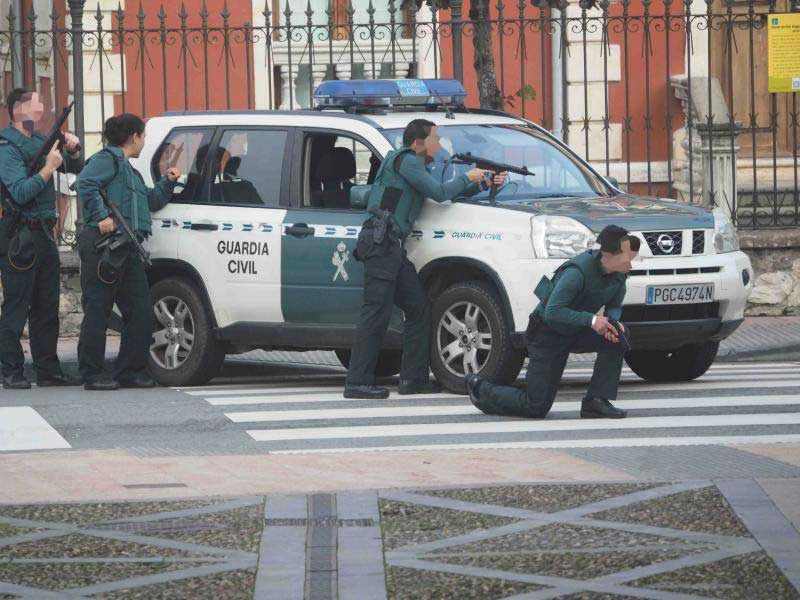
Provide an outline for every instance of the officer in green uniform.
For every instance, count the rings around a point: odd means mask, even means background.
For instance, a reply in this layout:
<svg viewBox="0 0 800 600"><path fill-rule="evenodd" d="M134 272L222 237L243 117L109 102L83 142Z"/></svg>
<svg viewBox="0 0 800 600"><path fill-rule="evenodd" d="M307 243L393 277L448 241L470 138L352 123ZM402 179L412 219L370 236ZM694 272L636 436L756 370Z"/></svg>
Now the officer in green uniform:
<svg viewBox="0 0 800 600"><path fill-rule="evenodd" d="M551 408L570 353L598 353L588 391L583 400L580 414L582 418L624 418L627 412L613 406L610 401L616 398L627 338L623 327L619 332L611 321L617 322L621 315L621 309L626 290L626 279L639 250L639 240L620 227L612 225L603 229L597 239L601 249L586 251L561 266L555 274L552 289L532 313L527 333L529 362L526 378L526 390L493 384L472 373L466 377L467 390L474 405L487 414L537 418L545 418ZM605 316L595 314L605 306Z"/></svg>
<svg viewBox="0 0 800 600"><path fill-rule="evenodd" d="M163 208L169 201L180 172L175 166L169 169L152 190L146 186L139 172L131 166L128 159L138 157L145 143L145 124L138 116L126 113L107 119L103 132L108 146L93 156L77 180L78 197L83 207L85 226L78 241L81 267L82 304L84 313L78 346L79 366L86 390L107 391L121 387L138 388L154 387L155 383L145 369L152 335L152 309L145 266L129 242L120 251L105 256L94 246L102 237L115 231L117 226L101 198L100 189L104 190L141 241L151 234L151 212ZM119 308L123 319L120 350L114 366L113 379L103 372L108 320L115 302Z"/></svg>
<svg viewBox="0 0 800 600"><path fill-rule="evenodd" d="M403 244L421 210L426 197L442 202L461 196L469 196L487 188L486 171L476 168L445 183L438 182L427 170L427 165L442 148L435 123L418 118L408 124L403 135L403 148L387 154L377 174L367 206L373 214L363 225L356 250L356 258L364 263L364 298L360 320L351 354L344 395L348 398L380 399L388 397L389 390L375 386L375 368L394 305L403 309L405 320L399 394L433 393L442 389L437 384L429 382L429 356L430 310L429 301L413 264L408 260ZM504 175L497 175L495 181L502 184Z"/></svg>
<svg viewBox="0 0 800 600"><path fill-rule="evenodd" d="M3 387L7 389L29 389L32 385L23 375L24 355L20 341L26 321L28 321L31 352L39 387L76 385L77 381L63 373L57 354L57 345L59 333L60 267L57 241L63 220L56 215L56 192L52 175L63 164L69 172L78 172L81 167L78 139L70 133L64 132L65 147L61 149L59 141L40 164L34 165L35 173L29 177L29 165L43 146L46 137L33 129L43 116L44 107L36 92L18 88L11 91L6 102L12 123L0 132L0 179L3 185L4 219L15 222L16 244L4 239L4 246L10 243L12 247L0 259L3 303L0 312L0 362L2 366ZM62 150L66 151L66 160L62 156Z"/></svg>

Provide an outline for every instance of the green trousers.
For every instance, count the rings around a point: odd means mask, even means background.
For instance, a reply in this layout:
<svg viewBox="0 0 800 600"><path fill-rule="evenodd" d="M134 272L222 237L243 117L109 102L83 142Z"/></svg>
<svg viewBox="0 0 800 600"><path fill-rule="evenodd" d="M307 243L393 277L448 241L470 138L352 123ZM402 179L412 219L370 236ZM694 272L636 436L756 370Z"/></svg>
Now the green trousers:
<svg viewBox="0 0 800 600"><path fill-rule="evenodd" d="M27 320L29 327L30 346L35 371L38 379L44 379L61 373L61 368L57 355L57 344L59 335L60 269L58 248L43 230L32 231L36 254L36 261L30 269L20 272L10 265L6 256L0 257L0 273L2 277L2 308L0 312L0 361L3 377L23 373L24 355L20 340Z"/></svg>
<svg viewBox="0 0 800 600"><path fill-rule="evenodd" d="M374 248L365 238L371 234L371 229L364 228L359 243L360 260L364 262L364 283L363 302L360 319L352 349L346 382L346 386L373 385L375 381L374 371L394 306L400 307L404 313L403 347L400 378L412 380L429 380L430 303L413 264L408 260L404 249L399 242L386 240L382 248Z"/></svg>
<svg viewBox="0 0 800 600"><path fill-rule="evenodd" d="M570 353L598 353L587 395L612 400L616 398L624 354L621 344L610 343L589 328L575 336L564 336L543 325L528 346L529 365L527 369L525 390L514 387L497 385L487 382L481 384L479 390L479 408L485 413L490 414L531 418L543 418L547 416L555 399L560 381Z"/></svg>
<svg viewBox="0 0 800 600"><path fill-rule="evenodd" d="M82 306L84 313L78 346L79 368L85 382L95 381L103 374L108 322L115 302L121 312L123 321L120 350L114 366L113 378L132 376L146 369L153 328L150 293L144 265L132 249L114 284L104 283L98 275L99 256L93 246L100 236L99 229L92 227L85 227L79 240L79 254L81 261Z"/></svg>

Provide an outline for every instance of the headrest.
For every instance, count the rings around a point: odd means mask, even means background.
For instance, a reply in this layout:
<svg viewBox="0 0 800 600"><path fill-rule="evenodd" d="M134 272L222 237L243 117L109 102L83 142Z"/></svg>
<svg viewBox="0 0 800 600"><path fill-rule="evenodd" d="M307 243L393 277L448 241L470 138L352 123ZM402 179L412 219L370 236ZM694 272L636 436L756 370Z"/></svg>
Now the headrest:
<svg viewBox="0 0 800 600"><path fill-rule="evenodd" d="M350 149L342 147L335 147L329 152L322 155L317 166L315 176L319 181L330 181L332 180L343 181L351 179L356 176L356 163L354 155Z"/></svg>

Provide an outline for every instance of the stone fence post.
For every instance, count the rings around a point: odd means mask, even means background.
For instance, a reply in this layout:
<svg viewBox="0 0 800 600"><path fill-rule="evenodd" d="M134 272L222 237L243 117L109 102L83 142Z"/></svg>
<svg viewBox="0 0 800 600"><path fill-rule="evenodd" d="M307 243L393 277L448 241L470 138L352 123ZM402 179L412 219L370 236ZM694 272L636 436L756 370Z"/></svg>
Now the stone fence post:
<svg viewBox="0 0 800 600"><path fill-rule="evenodd" d="M685 75L672 78L671 82L677 98L681 101L687 123L685 127L675 133L678 151L675 157L675 173L673 185L680 199L692 203L699 203L710 208L718 207L733 216L737 207L736 156L739 150L738 137L741 130L741 123L733 122L719 82L716 78L694 77L690 80Z"/></svg>

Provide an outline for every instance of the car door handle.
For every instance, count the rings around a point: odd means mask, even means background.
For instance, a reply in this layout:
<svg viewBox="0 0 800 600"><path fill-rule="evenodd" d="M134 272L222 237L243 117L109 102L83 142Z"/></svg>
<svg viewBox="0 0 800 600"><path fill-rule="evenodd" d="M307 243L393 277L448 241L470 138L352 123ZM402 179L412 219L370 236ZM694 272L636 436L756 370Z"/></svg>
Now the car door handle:
<svg viewBox="0 0 800 600"><path fill-rule="evenodd" d="M297 237L305 237L310 235L314 235L315 229L311 227L304 223L298 223L291 226L285 227L285 232L290 235Z"/></svg>
<svg viewBox="0 0 800 600"><path fill-rule="evenodd" d="M208 231L215 231L219 229L219 225L217 223L207 222L197 222L190 225L191 230Z"/></svg>

